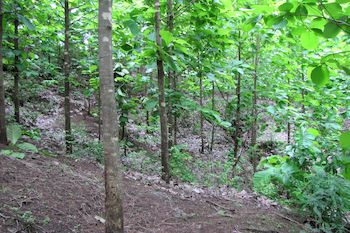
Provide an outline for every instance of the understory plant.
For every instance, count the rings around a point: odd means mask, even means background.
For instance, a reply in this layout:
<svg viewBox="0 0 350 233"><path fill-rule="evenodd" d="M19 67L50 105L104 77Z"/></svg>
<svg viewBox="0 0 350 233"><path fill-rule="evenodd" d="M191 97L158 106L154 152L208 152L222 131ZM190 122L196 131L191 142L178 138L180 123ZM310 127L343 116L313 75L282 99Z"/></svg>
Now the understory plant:
<svg viewBox="0 0 350 233"><path fill-rule="evenodd" d="M288 148L287 152L294 151L285 156L274 155L266 158L261 161L259 165L260 171L255 174L253 180L255 191L274 199L297 208L310 224L318 230L324 232L344 232L347 222L346 215L350 210L350 182L346 177L346 171L348 164L341 163L341 158L348 156L346 150L342 156L325 156L319 147L320 143L316 143L316 138L320 135L318 130L302 130L296 137L296 143L292 146L294 149Z"/></svg>

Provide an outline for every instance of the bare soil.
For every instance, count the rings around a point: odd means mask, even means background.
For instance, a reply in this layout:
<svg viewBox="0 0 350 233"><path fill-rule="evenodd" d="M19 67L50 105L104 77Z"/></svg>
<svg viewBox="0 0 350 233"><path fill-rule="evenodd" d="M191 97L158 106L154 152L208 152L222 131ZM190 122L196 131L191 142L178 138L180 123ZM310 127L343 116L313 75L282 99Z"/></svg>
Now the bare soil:
<svg viewBox="0 0 350 233"><path fill-rule="evenodd" d="M65 157L53 158L33 155L20 160L0 156L0 232L6 233L21 232L48 232L60 232L64 233L73 232L96 233L104 231L103 217L104 205L103 167L95 162L83 159L79 160L73 160ZM300 232L299 225L278 206L270 205L265 205L255 197L243 194L234 196L216 195L203 189L197 189L188 185L176 184L167 185L155 179L144 180L136 174L124 173L124 196L125 226L126 232L170 232L188 233L197 232L207 233L260 232L277 232L284 233Z"/></svg>

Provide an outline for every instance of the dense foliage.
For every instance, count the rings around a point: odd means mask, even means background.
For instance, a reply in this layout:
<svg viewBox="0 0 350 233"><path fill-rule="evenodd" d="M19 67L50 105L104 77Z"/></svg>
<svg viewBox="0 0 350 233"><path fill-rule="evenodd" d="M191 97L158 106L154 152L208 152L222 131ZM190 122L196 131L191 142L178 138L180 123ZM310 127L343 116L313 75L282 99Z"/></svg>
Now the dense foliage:
<svg viewBox="0 0 350 233"><path fill-rule="evenodd" d="M241 186L241 174L249 163L248 183L252 184L254 190L287 205L297 208L312 226L325 232L344 232L347 222L346 215L350 210L350 133L349 129L350 109L350 2L346 0L330 0L248 1L238 0L160 1L160 35L162 43L156 43L154 1L125 1L113 2L113 44L114 74L122 150L127 158L127 149L136 143L128 137L128 126L141 128L137 143L154 144L160 142L160 130L159 119L163 104L157 102L162 88L159 84L159 61L163 61L165 74L165 94L169 147L165 148L170 154L170 176L184 181L213 185L212 179L218 184ZM87 114L96 119L101 127L97 19L98 5L96 1L69 0L69 50L65 41L65 6L63 1L3 0L3 36L2 49L5 78L5 95L9 107L13 101L13 108L8 107L7 115L9 148L0 152L7 156L23 158L26 151L37 152L37 148L31 143L21 141L21 136L37 143L37 131L30 128L29 119L38 117L25 111L19 115L19 107L33 104L46 90L54 90L67 98L83 98L87 103ZM231 150L219 161L206 161L189 153L186 146L180 144L179 128L192 127L194 133L199 136L200 152L212 152L215 141L215 132L220 132L225 138ZM73 146L72 157L89 156L102 162L102 146L98 140L92 140L76 127L71 130L66 124L66 143ZM201 179L194 173L200 169L220 172ZM263 148L267 142L272 142L275 151L266 157ZM142 161L157 165L156 171L160 173L159 158L148 157ZM195 121L188 123L193 115L197 116ZM71 93L67 92L67 82L71 87ZM24 126L12 124L16 121ZM99 126L98 139L101 134Z"/></svg>

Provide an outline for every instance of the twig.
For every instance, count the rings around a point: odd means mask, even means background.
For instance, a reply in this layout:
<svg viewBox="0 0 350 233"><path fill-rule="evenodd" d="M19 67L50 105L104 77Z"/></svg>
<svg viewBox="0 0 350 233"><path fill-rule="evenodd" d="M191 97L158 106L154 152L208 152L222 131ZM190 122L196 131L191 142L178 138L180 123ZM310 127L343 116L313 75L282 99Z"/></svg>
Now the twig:
<svg viewBox="0 0 350 233"><path fill-rule="evenodd" d="M233 213L235 212L235 209L230 208L225 206L223 206L217 203L213 202L209 200L206 200L206 202L213 205L225 210L227 210Z"/></svg>
<svg viewBox="0 0 350 233"><path fill-rule="evenodd" d="M275 213L275 215L280 217L284 219L294 223L301 227L305 230L306 230L305 226L299 222L295 220L283 215L276 212L273 212L274 215Z"/></svg>

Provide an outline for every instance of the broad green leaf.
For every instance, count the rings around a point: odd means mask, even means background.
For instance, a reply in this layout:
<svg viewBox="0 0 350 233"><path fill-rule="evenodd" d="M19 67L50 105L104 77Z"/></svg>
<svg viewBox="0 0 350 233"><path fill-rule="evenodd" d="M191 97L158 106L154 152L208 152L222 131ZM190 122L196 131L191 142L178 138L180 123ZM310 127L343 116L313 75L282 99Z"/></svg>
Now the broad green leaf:
<svg viewBox="0 0 350 233"><path fill-rule="evenodd" d="M328 22L324 27L323 36L327 38L333 38L337 36L340 31L341 30L339 26L332 22Z"/></svg>
<svg viewBox="0 0 350 233"><path fill-rule="evenodd" d="M17 145L17 147L24 151L29 151L31 152L38 153L38 150L36 146L30 143L24 142L25 143L21 143Z"/></svg>
<svg viewBox="0 0 350 233"><path fill-rule="evenodd" d="M309 128L308 130L307 128L307 132L310 134L311 134L316 137L320 135L319 131L313 128Z"/></svg>
<svg viewBox="0 0 350 233"><path fill-rule="evenodd" d="M2 154L2 155L18 159L24 159L25 155L24 153L17 152L10 150L2 150L1 152L0 150L0 154Z"/></svg>
<svg viewBox="0 0 350 233"><path fill-rule="evenodd" d="M331 18L340 19L344 14L342 10L342 8L340 4L336 3L331 3L327 4L323 4L324 10L325 12L331 16Z"/></svg>
<svg viewBox="0 0 350 233"><path fill-rule="evenodd" d="M139 34L140 32L140 30L137 24L134 20L126 20L128 21L124 21L124 25L129 28L132 34L135 35Z"/></svg>
<svg viewBox="0 0 350 233"><path fill-rule="evenodd" d="M302 4L298 6L295 12L295 15L299 17L306 17L308 15L308 11L306 7Z"/></svg>
<svg viewBox="0 0 350 233"><path fill-rule="evenodd" d="M310 28L315 28L323 30L325 25L326 23L327 25L327 20L326 20L322 18L317 18L313 20L312 21L310 24Z"/></svg>
<svg viewBox="0 0 350 233"><path fill-rule="evenodd" d="M342 133L340 136L340 144L342 148L346 150L350 150L350 131L349 131Z"/></svg>
<svg viewBox="0 0 350 233"><path fill-rule="evenodd" d="M161 30L160 33L161 36L165 43L168 45L173 41L173 36L171 32L165 30Z"/></svg>
<svg viewBox="0 0 350 233"><path fill-rule="evenodd" d="M309 50L313 50L317 48L318 46L318 42L319 42L318 38L315 34L315 33L311 31L306 31L308 32L303 33L300 38L301 42L301 44L305 49Z"/></svg>
<svg viewBox="0 0 350 233"><path fill-rule="evenodd" d="M293 4L289 2L287 2L283 4L278 7L279 10L282 11L288 12L293 8Z"/></svg>
<svg viewBox="0 0 350 233"><path fill-rule="evenodd" d="M23 23L28 29L32 31L35 30L35 26L30 22L30 20L25 17L21 15L18 15L18 17L19 21Z"/></svg>
<svg viewBox="0 0 350 233"><path fill-rule="evenodd" d="M17 124L11 124L13 125L9 125L7 128L8 139L9 139L12 145L15 145L22 135L22 133L21 126Z"/></svg>
<svg viewBox="0 0 350 233"><path fill-rule="evenodd" d="M329 72L327 68L328 67L323 66L319 66L315 68L314 68L311 73L311 78L312 82L316 84L318 86L323 86L328 83L329 79Z"/></svg>

